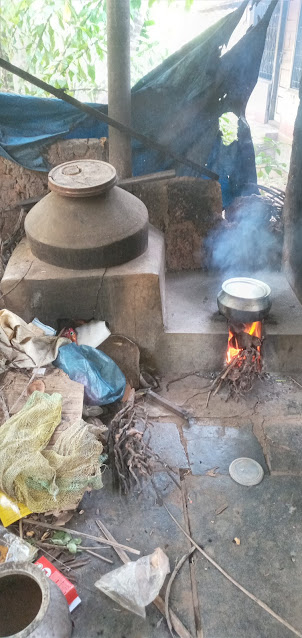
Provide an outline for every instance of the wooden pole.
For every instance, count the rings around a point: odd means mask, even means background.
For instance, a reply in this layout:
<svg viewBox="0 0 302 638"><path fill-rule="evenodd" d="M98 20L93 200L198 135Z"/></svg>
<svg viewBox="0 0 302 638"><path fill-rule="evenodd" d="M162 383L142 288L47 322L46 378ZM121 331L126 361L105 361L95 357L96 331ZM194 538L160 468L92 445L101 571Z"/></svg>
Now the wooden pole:
<svg viewBox="0 0 302 638"><path fill-rule="evenodd" d="M107 0L107 37L108 91L108 112L109 116L128 126L131 126L131 90L130 67L130 0ZM126 133L120 131L114 127L109 127L109 162L116 168L118 179L129 178L132 174L131 141L131 137Z"/></svg>

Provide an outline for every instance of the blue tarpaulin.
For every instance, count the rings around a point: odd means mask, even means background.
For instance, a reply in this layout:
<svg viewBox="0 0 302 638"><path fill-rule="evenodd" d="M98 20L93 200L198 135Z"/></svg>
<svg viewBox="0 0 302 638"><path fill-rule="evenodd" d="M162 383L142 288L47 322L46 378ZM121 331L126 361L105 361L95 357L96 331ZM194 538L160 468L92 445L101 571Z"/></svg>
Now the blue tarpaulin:
<svg viewBox="0 0 302 638"><path fill-rule="evenodd" d="M241 6L168 58L136 84L132 90L132 126L138 131L156 140L174 152L198 163L219 174L225 207L234 197L250 192L248 182L257 182L254 151L249 127L245 119L245 107L257 80L267 29L272 12L276 4L274 0L262 19L256 26L250 29L232 49L221 56L222 48L228 41L248 5L248 0L244 0ZM108 130L107 126L62 100L0 93L0 155L16 162L27 168L38 171L48 171L50 167L47 160L47 146L60 139L93 138L107 137ZM133 139L133 176L175 168L179 175L201 175L182 165L177 164L163 152L156 151ZM239 117L238 140L227 146L222 143L218 117L231 110ZM107 114L107 105L92 104L96 108Z"/></svg>

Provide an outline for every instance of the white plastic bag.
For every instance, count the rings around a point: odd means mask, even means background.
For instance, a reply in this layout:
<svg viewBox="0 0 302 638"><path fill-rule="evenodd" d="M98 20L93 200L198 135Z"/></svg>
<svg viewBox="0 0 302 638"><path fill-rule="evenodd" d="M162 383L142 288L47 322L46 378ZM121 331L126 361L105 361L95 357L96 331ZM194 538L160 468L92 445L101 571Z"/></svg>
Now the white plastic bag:
<svg viewBox="0 0 302 638"><path fill-rule="evenodd" d="M131 611L144 618L146 617L145 606L151 603L157 596L163 585L166 576L170 571L169 560L165 553L158 547L151 555L145 556L139 559L135 562L130 562L121 567L110 572L103 576L95 584L96 587L122 606Z"/></svg>
<svg viewBox="0 0 302 638"><path fill-rule="evenodd" d="M6 530L0 526L0 545L9 548L4 562L23 562L32 561L38 553L38 548L28 543L17 536L15 534L6 532Z"/></svg>
<svg viewBox="0 0 302 638"><path fill-rule="evenodd" d="M104 341L110 336L111 332L107 326L105 321L92 320L88 323L84 324L80 327L76 328L77 340L78 345L87 345L96 348Z"/></svg>

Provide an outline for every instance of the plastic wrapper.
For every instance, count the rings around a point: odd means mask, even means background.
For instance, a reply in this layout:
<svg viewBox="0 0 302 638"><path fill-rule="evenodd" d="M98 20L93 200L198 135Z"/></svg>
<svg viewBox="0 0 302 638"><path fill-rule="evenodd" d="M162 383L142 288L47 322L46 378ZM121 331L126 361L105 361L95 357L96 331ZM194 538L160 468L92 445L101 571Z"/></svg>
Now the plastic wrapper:
<svg viewBox="0 0 302 638"><path fill-rule="evenodd" d="M82 325L76 329L77 337L77 341L78 345L87 345L96 348L102 343L109 337L111 333L105 321L99 321L93 320L88 323Z"/></svg>
<svg viewBox="0 0 302 638"><path fill-rule="evenodd" d="M4 527L7 527L23 517L28 515L32 513L31 510L24 505L7 496L7 495L0 491L0 519Z"/></svg>
<svg viewBox="0 0 302 638"><path fill-rule="evenodd" d="M122 398L124 394L126 385L126 380L124 375L114 361L104 353L96 349L89 346L79 346L72 343L61 348L55 361L54 365L66 372L71 379L84 385L84 393L85 403L89 405L105 405L110 404Z"/></svg>
<svg viewBox="0 0 302 638"><path fill-rule="evenodd" d="M10 533L5 530L0 526L0 546L2 549L0 556L5 559L1 562L31 562L36 556L38 552L37 548L14 534ZM2 550L6 548L7 548L7 552Z"/></svg>
<svg viewBox="0 0 302 638"><path fill-rule="evenodd" d="M146 617L145 607L153 601L159 593L162 587L167 574L170 572L169 560L165 553L158 547L152 554L143 557L134 562L130 562L119 568L108 573L100 578L94 585L112 599L125 608L144 618Z"/></svg>

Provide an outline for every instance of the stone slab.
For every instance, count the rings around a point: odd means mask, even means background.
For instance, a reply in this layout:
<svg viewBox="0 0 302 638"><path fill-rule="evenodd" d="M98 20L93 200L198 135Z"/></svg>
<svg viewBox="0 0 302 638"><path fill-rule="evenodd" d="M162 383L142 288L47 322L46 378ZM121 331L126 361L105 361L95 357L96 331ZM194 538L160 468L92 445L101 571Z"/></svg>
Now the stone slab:
<svg viewBox="0 0 302 638"><path fill-rule="evenodd" d="M145 484L143 491L139 494L135 493L128 497L122 496L112 490L110 473L108 469L104 475L104 489L85 495L81 504L84 514L76 517L68 524L71 528L98 535L98 529L95 524L95 519L100 518L117 540L141 551L141 555L152 553L159 545L167 554L170 560L170 566L173 570L176 561L188 551L189 544L162 506L157 503L156 495L150 483ZM94 582L104 574L120 566L122 563L113 550L109 549L100 551L115 563L111 566L91 556L90 564L77 571L77 589L83 603L72 613L74 625L73 638L129 638L169 638L170 634L166 622L152 604L147 607L145 620L122 608L94 587ZM171 606L193 636L195 632L189 565L185 564L174 583L171 592ZM154 478L158 489L163 495L174 516L184 526L181 492L165 473L157 473ZM131 560L136 560L138 556L130 555Z"/></svg>
<svg viewBox="0 0 302 638"><path fill-rule="evenodd" d="M166 277L166 303L165 334L160 336L157 344L156 363L162 374L171 374L184 373L194 370L212 371L220 369L224 362L228 330L226 319L217 312L217 296L224 278L221 274L207 273L200 271L181 273L168 273ZM258 272L251 275L268 283L272 290L272 309L264 325L265 339L263 351L268 370L272 372L294 372L300 370L302 353L302 307L289 285L283 273L279 272Z"/></svg>
<svg viewBox="0 0 302 638"><path fill-rule="evenodd" d="M207 470L217 467L216 473L221 474L228 474L229 466L232 461L239 457L250 457L259 462L265 471L267 471L267 467L261 446L252 431L252 425L246 425L239 428L229 427L225 427L214 425L201 424L191 419L189 428L184 428L184 437L186 441L189 460L190 465L193 475L203 475Z"/></svg>
<svg viewBox="0 0 302 638"><path fill-rule="evenodd" d="M39 260L32 255L27 240L23 240L15 250L9 262L1 283L1 289L5 296L2 300L2 307L7 307L28 322L36 316L43 322L55 326L58 318L80 318L88 320L94 317L108 321L112 333L122 334L136 342L144 355L149 356L153 353L155 341L163 330L164 286L165 279L164 264L164 240L161 232L150 226L148 249L143 255L121 266L106 269L86 270L70 270L53 266Z"/></svg>
<svg viewBox="0 0 302 638"><path fill-rule="evenodd" d="M270 422L264 422L263 427L267 456L269 465L271 472L300 475L302 476L302 457L301 453L302 447L302 434L301 421L297 422L288 418L270 420Z"/></svg>
<svg viewBox="0 0 302 638"><path fill-rule="evenodd" d="M158 454L162 462L166 463L174 468L184 469L189 467L188 459L187 458L184 447L181 441L178 429L175 423L159 422L151 422L146 433L145 437L154 453Z"/></svg>
<svg viewBox="0 0 302 638"><path fill-rule="evenodd" d="M302 479L295 477L265 477L261 484L252 488L241 487L225 475L215 478L187 476L185 480L188 492L188 509L192 536L232 577L300 631L302 622L301 590L302 586L302 547L301 526L302 522L301 497ZM293 634L242 593L200 555L195 557L195 567L202 619L204 638L291 638ZM216 516L215 511L225 505L229 506L220 514ZM234 536L241 539L240 547L233 543Z"/></svg>

